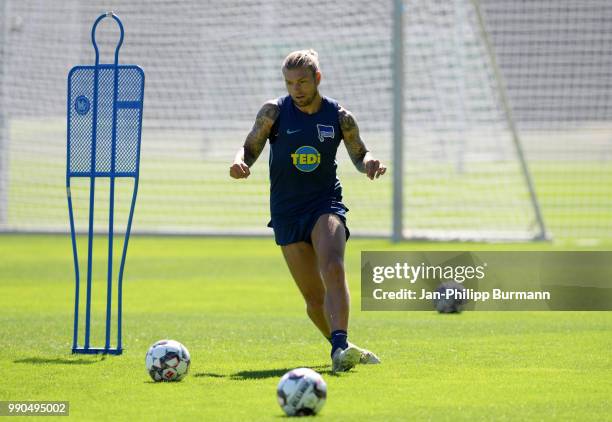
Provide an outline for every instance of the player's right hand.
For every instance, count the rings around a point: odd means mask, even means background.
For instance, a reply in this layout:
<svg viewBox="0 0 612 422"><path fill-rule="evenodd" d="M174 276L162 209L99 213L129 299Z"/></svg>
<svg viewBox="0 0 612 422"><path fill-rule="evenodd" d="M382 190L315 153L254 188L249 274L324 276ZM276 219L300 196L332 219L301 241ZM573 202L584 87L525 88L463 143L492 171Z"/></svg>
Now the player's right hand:
<svg viewBox="0 0 612 422"><path fill-rule="evenodd" d="M239 162L234 162L230 168L230 175L231 177L236 179L247 178L250 174L250 170L248 165L243 161L237 161Z"/></svg>

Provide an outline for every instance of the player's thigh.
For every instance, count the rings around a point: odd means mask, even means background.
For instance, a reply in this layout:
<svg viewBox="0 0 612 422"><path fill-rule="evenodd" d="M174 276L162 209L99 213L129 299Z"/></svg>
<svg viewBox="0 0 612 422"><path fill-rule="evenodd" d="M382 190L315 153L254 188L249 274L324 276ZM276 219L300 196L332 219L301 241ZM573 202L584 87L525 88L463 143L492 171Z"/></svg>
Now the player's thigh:
<svg viewBox="0 0 612 422"><path fill-rule="evenodd" d="M311 236L313 247L318 260L319 265L323 268L329 263L336 264L338 263L343 264L344 255L346 243L346 233L344 224L338 215L330 213L321 215L318 219L312 231Z"/></svg>
<svg viewBox="0 0 612 422"><path fill-rule="evenodd" d="M322 301L325 293L325 288L318 269L317 260L314 250L311 244L304 242L297 242L287 245L281 246L282 252L291 274L304 298L307 302L312 303Z"/></svg>

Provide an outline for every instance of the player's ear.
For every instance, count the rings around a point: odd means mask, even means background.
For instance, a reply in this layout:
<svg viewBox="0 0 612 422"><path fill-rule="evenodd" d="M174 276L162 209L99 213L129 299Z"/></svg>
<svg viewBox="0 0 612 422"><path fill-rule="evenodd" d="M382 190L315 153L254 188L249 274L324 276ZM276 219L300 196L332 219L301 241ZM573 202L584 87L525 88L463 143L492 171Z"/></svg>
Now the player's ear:
<svg viewBox="0 0 612 422"><path fill-rule="evenodd" d="M315 82L317 86L320 84L321 78L321 72L319 71L318 70L315 74Z"/></svg>

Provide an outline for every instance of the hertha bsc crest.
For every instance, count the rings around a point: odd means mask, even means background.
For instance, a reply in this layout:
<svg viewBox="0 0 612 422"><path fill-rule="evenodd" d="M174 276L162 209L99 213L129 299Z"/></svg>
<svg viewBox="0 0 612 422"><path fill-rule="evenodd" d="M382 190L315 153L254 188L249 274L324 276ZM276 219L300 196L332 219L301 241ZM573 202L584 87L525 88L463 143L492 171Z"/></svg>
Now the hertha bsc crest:
<svg viewBox="0 0 612 422"><path fill-rule="evenodd" d="M333 139L334 137L334 127L330 125L317 124L318 136L320 142L324 142L325 138Z"/></svg>

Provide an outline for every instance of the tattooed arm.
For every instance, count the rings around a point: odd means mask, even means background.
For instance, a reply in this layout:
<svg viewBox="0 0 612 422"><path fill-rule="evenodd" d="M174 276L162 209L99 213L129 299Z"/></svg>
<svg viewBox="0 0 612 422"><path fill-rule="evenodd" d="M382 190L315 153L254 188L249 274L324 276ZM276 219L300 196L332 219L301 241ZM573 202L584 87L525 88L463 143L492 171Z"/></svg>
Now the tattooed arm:
<svg viewBox="0 0 612 422"><path fill-rule="evenodd" d="M254 124L243 145L237 152L230 168L230 176L237 179L246 178L250 175L250 171L249 167L253 165L262 151L269 136L271 129L279 114L279 109L275 101L272 100L267 102L263 105L258 113Z"/></svg>
<svg viewBox="0 0 612 422"><path fill-rule="evenodd" d="M353 115L347 110L340 106L339 113L339 121L343 134L344 142L350 157L357 170L363 173L366 173L367 177L371 179L377 178L386 173L386 167L369 152L360 136L358 126Z"/></svg>

